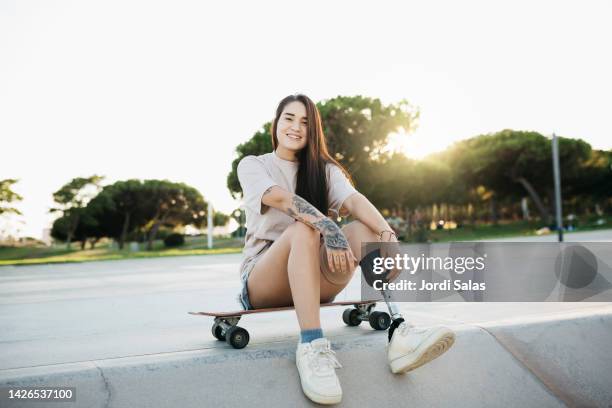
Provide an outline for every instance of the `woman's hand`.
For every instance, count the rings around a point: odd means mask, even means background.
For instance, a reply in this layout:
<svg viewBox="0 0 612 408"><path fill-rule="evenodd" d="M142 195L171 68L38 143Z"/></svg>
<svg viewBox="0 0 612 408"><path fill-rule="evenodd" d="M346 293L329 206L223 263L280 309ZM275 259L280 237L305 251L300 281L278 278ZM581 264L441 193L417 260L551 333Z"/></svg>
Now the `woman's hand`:
<svg viewBox="0 0 612 408"><path fill-rule="evenodd" d="M346 238L339 227L330 219L326 217L312 224L321 232L325 247L325 251L330 272L341 274L350 274L356 266L358 262L354 255Z"/></svg>

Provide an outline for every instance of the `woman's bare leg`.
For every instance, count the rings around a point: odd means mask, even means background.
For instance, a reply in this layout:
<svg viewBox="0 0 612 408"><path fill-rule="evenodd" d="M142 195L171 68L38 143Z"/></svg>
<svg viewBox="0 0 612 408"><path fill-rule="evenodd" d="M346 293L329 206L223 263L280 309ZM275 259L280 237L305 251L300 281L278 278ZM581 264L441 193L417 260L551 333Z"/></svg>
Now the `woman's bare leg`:
<svg viewBox="0 0 612 408"><path fill-rule="evenodd" d="M321 278L321 264L319 248L320 244L320 236L319 232L300 222L295 222L289 226L258 261L251 271L248 281L248 290L250 303L254 308L275 307L294 305L301 330L306 330L320 327L319 309L321 303L327 302L335 297L348 283L350 275L344 285L338 285ZM354 270L349 274L352 276Z"/></svg>
<svg viewBox="0 0 612 408"><path fill-rule="evenodd" d="M354 269L343 284L334 284L325 279L321 279L321 267L322 263L319 254L320 236L318 232L299 222L295 222L276 240L256 264L250 274L248 281L249 301L254 308L277 307L295 305L298 321L302 330L320 327L319 310L320 304L330 301L347 285L354 272ZM369 228L359 221L354 221L342 227L342 231L346 237L356 258L361 259L361 242L377 242L377 236ZM293 291L296 295L294 299Z"/></svg>
<svg viewBox="0 0 612 408"><path fill-rule="evenodd" d="M378 237L368 226L357 220L349 223L342 228L343 233L349 242L349 244L354 255L360 261L365 254L361 254L361 247L362 243L371 242L378 242Z"/></svg>

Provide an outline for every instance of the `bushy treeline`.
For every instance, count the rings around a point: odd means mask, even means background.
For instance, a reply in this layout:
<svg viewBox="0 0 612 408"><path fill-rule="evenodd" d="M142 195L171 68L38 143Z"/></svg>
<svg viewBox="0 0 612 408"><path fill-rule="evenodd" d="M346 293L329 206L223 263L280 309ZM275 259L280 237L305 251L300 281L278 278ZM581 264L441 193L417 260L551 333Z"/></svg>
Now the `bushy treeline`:
<svg viewBox="0 0 612 408"><path fill-rule="evenodd" d="M162 229L169 231L189 225L199 228L205 227L207 222L207 203L198 190L183 183L177 183L164 180L133 180L119 181L100 188L101 177L93 176L89 178L76 178L64 186L53 195L59 207L52 211L62 211L62 216L53 223L52 237L66 242L80 241L83 248L88 240L93 247L98 240L104 237L115 239L121 249L128 240L147 241L147 249L152 249L152 244ZM229 217L220 213L214 213L213 225L225 225Z"/></svg>
<svg viewBox="0 0 612 408"><path fill-rule="evenodd" d="M477 136L458 142L444 150L421 160L410 159L404 155L387 151L388 137L395 132L410 133L420 114L405 101L395 104L384 105L377 99L357 97L339 97L318 103L331 154L350 172L358 190L384 212L398 216L408 221L408 228L451 219L459 223L483 221L496 223L499 219L516 219L524 217L525 209L531 209L531 218L537 218L544 226L551 223L554 185L553 180L551 138L536 132L508 130ZM564 212L578 214L593 212L610 212L612 208L612 151L595 150L586 142L580 139L560 137L559 142ZM236 148L237 156L227 180L228 188L236 198L242 195L236 172L238 162L247 155L257 155L272 151L269 122L249 140Z"/></svg>
<svg viewBox="0 0 612 408"><path fill-rule="evenodd" d="M359 189L376 203L379 208L388 209L406 219L428 223L440 219L456 221L460 223L482 221L496 222L500 219L522 219L530 209L530 218L537 218L542 225L550 225L552 221L554 194L551 139L536 132L505 130L497 133L478 136L458 142L444 151L430 156L423 160L413 160L399 154L392 155L370 163L365 171L358 172L355 177ZM590 145L582 140L560 137L559 142L562 191L564 213L581 214L610 212L612 208L612 152L592 149Z"/></svg>

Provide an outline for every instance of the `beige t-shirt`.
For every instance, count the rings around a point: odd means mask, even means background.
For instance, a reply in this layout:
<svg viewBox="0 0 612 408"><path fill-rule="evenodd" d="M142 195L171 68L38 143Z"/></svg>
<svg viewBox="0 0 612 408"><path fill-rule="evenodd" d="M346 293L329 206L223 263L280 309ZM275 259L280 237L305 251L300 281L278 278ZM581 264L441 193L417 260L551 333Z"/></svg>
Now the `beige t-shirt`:
<svg viewBox="0 0 612 408"><path fill-rule="evenodd" d="M261 202L263 194L270 187L276 185L290 192L295 192L297 179L298 163L282 159L274 152L256 156L246 156L239 162L237 170L239 181L243 191L243 208L245 208L247 229L243 254L244 259L240 270L242 271L245 264L251 259L267 248L269 242L278 239L284 230L296 220L279 210L267 206ZM326 169L328 192L329 211L334 217L338 215L344 201L357 191L350 183L340 168L334 164L328 163Z"/></svg>

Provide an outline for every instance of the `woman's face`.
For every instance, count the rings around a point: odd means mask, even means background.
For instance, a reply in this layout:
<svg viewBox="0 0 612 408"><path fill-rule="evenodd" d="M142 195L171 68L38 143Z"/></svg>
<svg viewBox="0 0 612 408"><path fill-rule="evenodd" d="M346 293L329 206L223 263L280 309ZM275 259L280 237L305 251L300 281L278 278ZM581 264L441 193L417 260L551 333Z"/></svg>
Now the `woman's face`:
<svg viewBox="0 0 612 408"><path fill-rule="evenodd" d="M298 101L293 101L286 105L278 120L276 136L280 147L284 149L295 153L305 147L307 143L307 115L305 105Z"/></svg>

